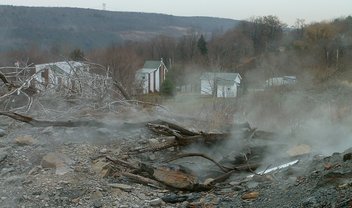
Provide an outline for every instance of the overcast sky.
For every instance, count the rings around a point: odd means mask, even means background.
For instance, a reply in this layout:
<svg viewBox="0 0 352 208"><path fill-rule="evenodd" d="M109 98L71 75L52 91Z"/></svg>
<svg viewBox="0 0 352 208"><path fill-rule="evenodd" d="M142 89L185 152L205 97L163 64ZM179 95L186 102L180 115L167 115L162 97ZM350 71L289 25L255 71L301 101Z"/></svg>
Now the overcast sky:
<svg viewBox="0 0 352 208"><path fill-rule="evenodd" d="M293 25L297 18L305 19L307 23L325 20L352 15L352 0L0 0L0 4L5 5L40 6L78 7L83 8L102 9L104 2L107 10L118 11L131 11L144 12L161 13L182 16L203 16L222 17L241 20L256 16L273 15L278 16L280 20L289 25Z"/></svg>

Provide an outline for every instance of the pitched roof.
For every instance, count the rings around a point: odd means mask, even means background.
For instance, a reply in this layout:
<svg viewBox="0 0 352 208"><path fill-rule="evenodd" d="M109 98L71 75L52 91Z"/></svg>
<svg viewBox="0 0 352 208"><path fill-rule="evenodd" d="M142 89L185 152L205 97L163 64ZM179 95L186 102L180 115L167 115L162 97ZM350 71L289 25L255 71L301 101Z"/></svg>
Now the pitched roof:
<svg viewBox="0 0 352 208"><path fill-rule="evenodd" d="M65 62L65 61L63 62L57 62L41 64L35 65L38 70L40 70L44 68L49 68L55 72L57 73L64 74L62 73L70 74L74 68L84 67L84 64L80 62L71 61Z"/></svg>
<svg viewBox="0 0 352 208"><path fill-rule="evenodd" d="M206 72L201 75L200 79L204 80L215 79L215 78L218 79L226 81L233 81L239 76L241 80L241 75L240 77L239 73L230 73L214 72Z"/></svg>
<svg viewBox="0 0 352 208"><path fill-rule="evenodd" d="M137 73L150 73L158 69L163 62L162 61L152 60L147 60L144 65L142 69L137 70Z"/></svg>
<svg viewBox="0 0 352 208"><path fill-rule="evenodd" d="M156 69L161 65L161 61L149 60L147 61L145 61L145 63L143 67L145 69Z"/></svg>
<svg viewBox="0 0 352 208"><path fill-rule="evenodd" d="M143 68L138 70L137 69L137 73L150 73L157 70L155 69L157 68Z"/></svg>

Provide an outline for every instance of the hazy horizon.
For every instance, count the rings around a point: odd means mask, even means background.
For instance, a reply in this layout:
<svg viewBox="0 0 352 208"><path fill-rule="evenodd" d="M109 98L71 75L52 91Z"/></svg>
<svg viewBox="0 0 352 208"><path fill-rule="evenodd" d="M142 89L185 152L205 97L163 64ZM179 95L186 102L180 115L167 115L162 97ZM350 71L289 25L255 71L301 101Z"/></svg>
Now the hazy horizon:
<svg viewBox="0 0 352 208"><path fill-rule="evenodd" d="M148 2L139 0L109 0L91 1L87 2L82 0L63 0L59 1L37 0L3 0L0 5L27 6L44 7L67 7L91 9L114 11L143 12L150 13L159 13L178 16L204 16L226 18L240 20L248 19L254 16L261 16L272 15L276 16L283 22L290 26L294 24L297 19L304 19L307 23L332 20L336 18L352 15L350 8L352 8L352 1L348 0L337 0L333 1L325 0L312 0L308 1L300 0L293 1L283 0L268 0L264 1L260 0L241 0L237 1L229 0L207 1L194 0L192 1L180 0L176 1L154 0Z"/></svg>

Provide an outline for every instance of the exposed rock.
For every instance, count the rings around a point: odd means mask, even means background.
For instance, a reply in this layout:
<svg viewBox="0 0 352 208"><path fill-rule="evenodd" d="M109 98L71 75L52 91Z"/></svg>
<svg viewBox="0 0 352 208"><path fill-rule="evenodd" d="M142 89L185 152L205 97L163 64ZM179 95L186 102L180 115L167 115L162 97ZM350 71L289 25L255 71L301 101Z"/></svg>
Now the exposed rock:
<svg viewBox="0 0 352 208"><path fill-rule="evenodd" d="M6 131L0 128L0 137L2 137L6 135Z"/></svg>
<svg viewBox="0 0 352 208"><path fill-rule="evenodd" d="M99 208L103 207L103 204L101 200L95 200L93 203L93 207L95 208Z"/></svg>
<svg viewBox="0 0 352 208"><path fill-rule="evenodd" d="M98 152L102 154L108 153L106 152L109 151L105 148L102 149Z"/></svg>
<svg viewBox="0 0 352 208"><path fill-rule="evenodd" d="M304 201L302 205L305 207L317 207L319 206L317 202L317 199L314 197L310 197L305 200Z"/></svg>
<svg viewBox="0 0 352 208"><path fill-rule="evenodd" d="M16 138L15 139L15 143L18 145L23 146L27 145L31 145L35 143L35 141L32 136L28 135L22 135L24 136L20 136Z"/></svg>
<svg viewBox="0 0 352 208"><path fill-rule="evenodd" d="M70 165L74 164L73 163L73 160L72 160L65 155L61 153L49 153L43 157L41 162L41 166L44 168L55 168L56 170L56 174L61 175L65 174L71 171Z"/></svg>
<svg viewBox="0 0 352 208"><path fill-rule="evenodd" d="M352 160L352 148L351 148L347 149L347 150L343 152L343 161Z"/></svg>
<svg viewBox="0 0 352 208"><path fill-rule="evenodd" d="M17 185L21 184L25 179L23 176L13 175L15 176L11 176L5 180L5 183Z"/></svg>
<svg viewBox="0 0 352 208"><path fill-rule="evenodd" d="M118 188L124 191L130 192L133 188L134 187L125 184L113 183L107 185L113 188Z"/></svg>
<svg viewBox="0 0 352 208"><path fill-rule="evenodd" d="M186 195L185 195L170 194L163 196L162 199L164 202L169 203L178 203L188 200L188 196Z"/></svg>
<svg viewBox="0 0 352 208"><path fill-rule="evenodd" d="M157 144L160 142L156 139L152 138L153 139L148 139L148 142L151 144Z"/></svg>
<svg viewBox="0 0 352 208"><path fill-rule="evenodd" d="M7 152L2 152L1 150L0 155L0 163L4 161L7 157L8 156Z"/></svg>
<svg viewBox="0 0 352 208"><path fill-rule="evenodd" d="M34 175L39 173L37 172L43 168L40 166L36 166L32 168L28 173L28 175Z"/></svg>
<svg viewBox="0 0 352 208"><path fill-rule="evenodd" d="M251 181L247 182L247 187L250 189L256 188L259 184L258 182L254 181Z"/></svg>
<svg viewBox="0 0 352 208"><path fill-rule="evenodd" d="M8 168L2 168L0 172L0 175L3 176L4 176L10 173L15 171L16 170L12 167Z"/></svg>
<svg viewBox="0 0 352 208"><path fill-rule="evenodd" d="M44 129L42 131L43 134L53 134L54 129L51 125L50 127L47 127Z"/></svg>
<svg viewBox="0 0 352 208"><path fill-rule="evenodd" d="M333 166L333 164L329 162L324 164L324 169L326 170L330 170Z"/></svg>
<svg viewBox="0 0 352 208"><path fill-rule="evenodd" d="M97 200L102 198L103 196L103 194L98 190L97 190L92 193L90 198L93 200Z"/></svg>
<svg viewBox="0 0 352 208"><path fill-rule="evenodd" d="M160 206L162 204L162 200L163 199L158 198L154 199L147 202L152 206Z"/></svg>

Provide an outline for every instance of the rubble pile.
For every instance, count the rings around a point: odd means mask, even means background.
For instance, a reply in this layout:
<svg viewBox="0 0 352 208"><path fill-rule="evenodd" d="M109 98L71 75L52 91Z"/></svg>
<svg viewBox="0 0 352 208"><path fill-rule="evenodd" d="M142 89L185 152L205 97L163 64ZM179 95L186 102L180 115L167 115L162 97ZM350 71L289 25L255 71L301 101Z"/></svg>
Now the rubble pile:
<svg viewBox="0 0 352 208"><path fill-rule="evenodd" d="M119 83L101 82L90 82L83 72L73 78L81 84L81 89L49 90L33 96L26 86L34 79L35 74L21 83L10 83L2 73L3 88L7 93L0 97L0 207L8 208L17 207L83 207L107 208L112 207L245 207L352 207L352 149L330 155L319 155L319 150L308 144L292 142L294 136L283 133L268 132L254 128L248 123L232 123L224 122L215 129L209 128L211 121L175 115L162 106L133 100ZM112 89L112 85L117 85L119 97L107 92ZM100 76L104 81L109 76Z"/></svg>
<svg viewBox="0 0 352 208"><path fill-rule="evenodd" d="M135 122L125 116L121 121L116 113L115 117L119 122L106 123L106 126L80 126L68 127L62 126L34 127L26 123L15 121L7 117L1 116L1 127L4 133L0 141L1 207L182 207L350 207L352 203L352 149L329 156L314 155L306 144L293 147L277 140L283 136L254 129L247 124L236 125L221 132L210 132L196 131L192 128L185 128L178 121L154 120L155 116L144 116L143 121ZM278 157L264 161L265 156L274 152L281 152ZM105 123L106 119L98 122ZM100 119L91 117L96 121Z"/></svg>

